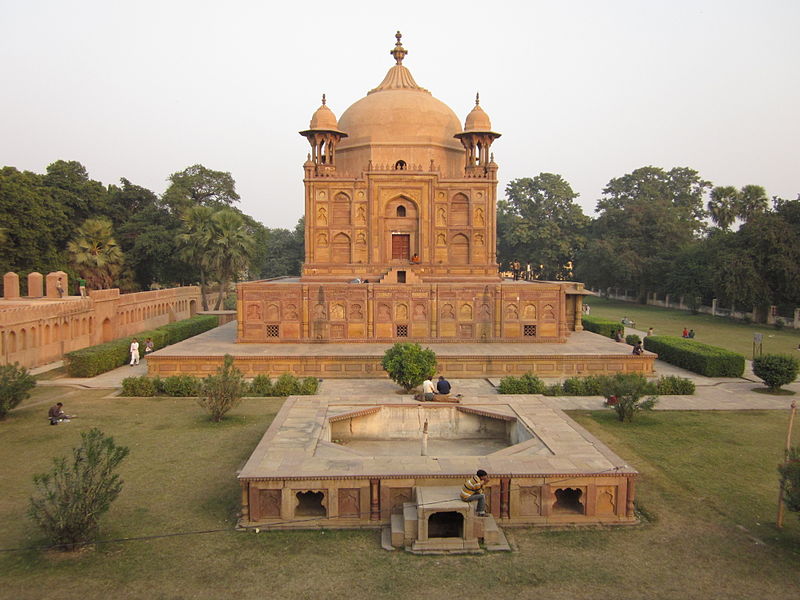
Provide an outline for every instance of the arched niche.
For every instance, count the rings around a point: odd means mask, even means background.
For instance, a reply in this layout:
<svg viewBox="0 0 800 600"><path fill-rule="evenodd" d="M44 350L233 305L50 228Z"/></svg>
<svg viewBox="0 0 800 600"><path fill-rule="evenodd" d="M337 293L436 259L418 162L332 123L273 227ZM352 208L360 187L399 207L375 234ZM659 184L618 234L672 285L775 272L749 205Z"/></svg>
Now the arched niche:
<svg viewBox="0 0 800 600"><path fill-rule="evenodd" d="M346 264L351 262L351 240L349 236L343 232L335 235L332 241L332 249L331 260L333 263Z"/></svg>
<svg viewBox="0 0 800 600"><path fill-rule="evenodd" d="M450 264L457 265L465 265L469 263L469 240L465 234L455 234L452 238L448 247L449 251L449 255L448 256Z"/></svg>
<svg viewBox="0 0 800 600"><path fill-rule="evenodd" d="M467 226L469 223L469 199L463 194L459 193L454 195L451 201L450 212L450 226L456 227L459 226Z"/></svg>
<svg viewBox="0 0 800 600"><path fill-rule="evenodd" d="M332 225L337 226L346 226L351 225L351 202L349 197L347 194L340 192L335 195L332 205Z"/></svg>

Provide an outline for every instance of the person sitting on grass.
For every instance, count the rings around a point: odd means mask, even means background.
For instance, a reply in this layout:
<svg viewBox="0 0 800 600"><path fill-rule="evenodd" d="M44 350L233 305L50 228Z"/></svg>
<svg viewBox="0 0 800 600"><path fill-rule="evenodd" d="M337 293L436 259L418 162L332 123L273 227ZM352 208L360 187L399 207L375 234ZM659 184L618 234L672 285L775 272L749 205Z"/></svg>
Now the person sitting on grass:
<svg viewBox="0 0 800 600"><path fill-rule="evenodd" d="M483 489L488 480L487 472L483 469L479 469L474 476L467 479L462 489L460 496L463 501L468 502L476 501L478 503L476 509L476 515L480 517L486 516L485 509L485 496Z"/></svg>
<svg viewBox="0 0 800 600"><path fill-rule="evenodd" d="M48 418L50 422L50 425L56 425L62 422L67 422L73 417L64 413L63 408L63 402L58 402L48 410Z"/></svg>

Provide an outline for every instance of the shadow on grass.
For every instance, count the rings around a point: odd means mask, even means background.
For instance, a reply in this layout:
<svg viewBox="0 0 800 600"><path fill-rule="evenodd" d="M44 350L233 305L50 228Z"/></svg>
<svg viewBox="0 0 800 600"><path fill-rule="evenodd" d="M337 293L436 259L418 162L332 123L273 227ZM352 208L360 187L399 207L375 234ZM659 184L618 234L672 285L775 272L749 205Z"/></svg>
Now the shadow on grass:
<svg viewBox="0 0 800 600"><path fill-rule="evenodd" d="M762 394L776 396L790 396L797 395L795 391L783 389L773 389L762 387L757 388L752 388L751 391Z"/></svg>

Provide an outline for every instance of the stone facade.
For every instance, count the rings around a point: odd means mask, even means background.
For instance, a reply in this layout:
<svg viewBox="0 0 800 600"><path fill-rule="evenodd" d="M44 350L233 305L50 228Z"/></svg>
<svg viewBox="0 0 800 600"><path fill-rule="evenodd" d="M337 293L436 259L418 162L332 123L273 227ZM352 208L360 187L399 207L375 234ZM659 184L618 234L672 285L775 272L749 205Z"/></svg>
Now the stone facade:
<svg viewBox="0 0 800 600"><path fill-rule="evenodd" d="M380 85L345 111L338 123L323 95L323 103L312 117L309 129L300 133L308 139L312 149L304 166L306 255L300 278L242 283L238 287L239 343L397 341L496 341L565 342L570 331L579 330L583 285L563 282L511 282L500 279L496 257L496 210L497 166L489 149L498 136L477 99L463 126L451 109L418 85L402 62L406 54L398 36L392 54L396 62Z"/></svg>
<svg viewBox="0 0 800 600"><path fill-rule="evenodd" d="M62 277L65 291L67 287L66 273L48 274L48 297L42 298L42 274L33 273L29 277L29 292L37 295L20 298L17 274L9 273L4 276L5 299L0 302L0 363L19 363L27 367L34 367L60 360L64 353L134 334L193 316L200 305L200 289L193 286L120 295L119 289L91 290L88 297L66 296L59 298L55 287L58 277ZM54 296L50 295L51 283Z"/></svg>

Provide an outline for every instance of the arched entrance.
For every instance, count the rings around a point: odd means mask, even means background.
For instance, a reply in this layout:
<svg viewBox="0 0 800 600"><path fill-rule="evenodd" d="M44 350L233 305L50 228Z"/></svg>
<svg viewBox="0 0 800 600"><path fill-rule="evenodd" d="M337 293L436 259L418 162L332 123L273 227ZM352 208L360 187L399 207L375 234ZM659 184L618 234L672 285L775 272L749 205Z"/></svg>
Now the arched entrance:
<svg viewBox="0 0 800 600"><path fill-rule="evenodd" d="M108 317L103 320L102 325L102 342L107 342L113 340L113 331L111 321Z"/></svg>
<svg viewBox="0 0 800 600"><path fill-rule="evenodd" d="M419 212L416 203L404 196L398 196L387 203L384 209L384 244L383 249L388 262L407 264L410 260L412 255L420 253L421 243L419 237Z"/></svg>
<svg viewBox="0 0 800 600"><path fill-rule="evenodd" d="M197 309L197 301L193 299L189 301L189 309L190 317L192 317L196 315Z"/></svg>

